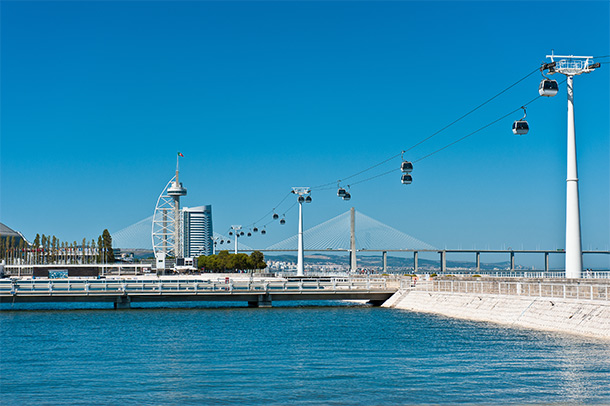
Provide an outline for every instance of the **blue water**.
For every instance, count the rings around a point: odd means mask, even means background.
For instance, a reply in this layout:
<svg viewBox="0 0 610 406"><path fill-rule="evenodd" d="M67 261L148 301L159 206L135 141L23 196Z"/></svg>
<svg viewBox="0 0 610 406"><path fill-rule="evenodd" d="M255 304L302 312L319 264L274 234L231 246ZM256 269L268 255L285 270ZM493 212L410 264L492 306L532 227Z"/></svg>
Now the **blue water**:
<svg viewBox="0 0 610 406"><path fill-rule="evenodd" d="M140 405L234 405L409 405L432 404L610 404L610 342L569 335L503 327L404 311L360 306L306 306L295 304L267 309L252 309L219 305L179 308L148 308L117 311L108 309L4 310L0 313L1 405L37 404Z"/></svg>

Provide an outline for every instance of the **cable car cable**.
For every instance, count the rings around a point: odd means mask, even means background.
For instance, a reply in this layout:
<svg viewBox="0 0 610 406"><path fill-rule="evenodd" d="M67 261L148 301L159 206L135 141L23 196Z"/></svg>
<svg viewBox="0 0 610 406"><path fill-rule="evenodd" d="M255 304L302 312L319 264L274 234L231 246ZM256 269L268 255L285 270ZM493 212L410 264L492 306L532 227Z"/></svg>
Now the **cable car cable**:
<svg viewBox="0 0 610 406"><path fill-rule="evenodd" d="M417 147L468 116L495 99L535 73L541 70L538 66L537 68L501 91L466 113L434 133L413 145L407 149L365 169L341 179L341 181L347 180L369 171L390 161ZM521 107L463 137L423 157L413 161L415 163L423 160L471 136L503 119L521 109ZM392 170L358 181L350 183L353 185L366 182L371 180L395 172L393 168ZM276 206L257 221L249 226L255 225L261 221L267 216L272 213L291 195L290 191ZM334 189L335 181L315 186L310 190L323 190ZM296 205L296 201L293 205L288 208L284 214L291 210ZM542 96L539 96L524 105L526 106ZM599 58L610 57L610 56L599 56L594 58ZM263 225L265 226L273 222L273 220Z"/></svg>
<svg viewBox="0 0 610 406"><path fill-rule="evenodd" d="M266 217L270 214L274 212L292 193L290 192L289 191L280 202L272 209L263 216L257 221L254 222L249 225L252 226L253 226L260 222Z"/></svg>
<svg viewBox="0 0 610 406"><path fill-rule="evenodd" d="M521 110L523 108L520 107L497 119L462 137L446 145L441 148L418 159L412 162L416 163L423 160L451 146L469 137L490 126ZM526 106L544 96L538 96L522 106Z"/></svg>
<svg viewBox="0 0 610 406"><path fill-rule="evenodd" d="M341 180L346 180L357 176L386 163L394 159L404 153L411 150L425 142L463 119L490 102L535 73L540 71L540 67L538 67L526 75L487 100L463 115L439 130L427 137L408 148L402 151L398 154L392 156L387 159L367 168L347 177L342 178ZM310 188L321 190L321 188L336 184L334 182L323 184Z"/></svg>
<svg viewBox="0 0 610 406"><path fill-rule="evenodd" d="M543 97L539 95L522 106L485 125L474 131L448 144L437 150L418 159L413 161L413 163L419 162L463 140L500 121L521 110L523 106L527 106L532 103ZM392 170L370 177L356 182L352 182L351 185L355 185L361 183L369 181L373 179L387 175L391 173L395 173L396 169L392 169ZM566 80L564 80L559 83L561 84L565 83Z"/></svg>

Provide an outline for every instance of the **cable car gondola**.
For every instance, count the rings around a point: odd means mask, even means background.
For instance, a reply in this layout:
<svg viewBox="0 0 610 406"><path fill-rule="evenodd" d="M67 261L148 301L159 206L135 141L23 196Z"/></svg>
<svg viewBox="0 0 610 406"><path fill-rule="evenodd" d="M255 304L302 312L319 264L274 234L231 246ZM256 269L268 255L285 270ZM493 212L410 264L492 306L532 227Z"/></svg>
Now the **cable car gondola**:
<svg viewBox="0 0 610 406"><path fill-rule="evenodd" d="M411 184L412 182L412 176L409 174L403 174L401 178L402 185L403 184Z"/></svg>
<svg viewBox="0 0 610 406"><path fill-rule="evenodd" d="M412 172L413 168L413 166L412 162L407 161L403 161L401 165L401 171L404 173L408 173Z"/></svg>
<svg viewBox="0 0 610 406"><path fill-rule="evenodd" d="M231 236L233 235L233 232L231 231L229 231L228 235Z"/></svg>
<svg viewBox="0 0 610 406"><path fill-rule="evenodd" d="M555 96L558 92L558 85L557 81L545 78L540 82L539 89L539 95L547 97L551 97Z"/></svg>
<svg viewBox="0 0 610 406"><path fill-rule="evenodd" d="M527 121L525 120L526 116L526 108L522 106L521 108L524 110L524 114L523 118L514 122L512 126L512 130L515 135L523 135L527 134L529 130L529 126Z"/></svg>
<svg viewBox="0 0 610 406"><path fill-rule="evenodd" d="M312 201L312 200L311 196L307 196L305 199L306 204L307 203L311 203Z"/></svg>
<svg viewBox="0 0 610 406"><path fill-rule="evenodd" d="M347 193L345 189L340 187L339 189L338 187L337 196L340 197L344 197L346 194Z"/></svg>
<svg viewBox="0 0 610 406"><path fill-rule="evenodd" d="M247 235L249 237L253 236L252 235L251 232L248 232Z"/></svg>
<svg viewBox="0 0 610 406"><path fill-rule="evenodd" d="M258 228L256 227L254 227L253 230L253 232L258 232Z"/></svg>
<svg viewBox="0 0 610 406"><path fill-rule="evenodd" d="M351 198L351 194L346 192L344 196L342 197L344 201L349 201Z"/></svg>
<svg viewBox="0 0 610 406"><path fill-rule="evenodd" d="M266 234L266 230L264 229L262 229L261 232L262 235L265 235Z"/></svg>
<svg viewBox="0 0 610 406"><path fill-rule="evenodd" d="M284 225L286 221L285 220L283 217L280 221L280 225Z"/></svg>
<svg viewBox="0 0 610 406"><path fill-rule="evenodd" d="M279 218L279 215L276 213L273 214L273 219L276 220Z"/></svg>
<svg viewBox="0 0 610 406"><path fill-rule="evenodd" d="M301 203L302 203L306 200L305 199L303 196L299 196L298 198L298 202Z"/></svg>

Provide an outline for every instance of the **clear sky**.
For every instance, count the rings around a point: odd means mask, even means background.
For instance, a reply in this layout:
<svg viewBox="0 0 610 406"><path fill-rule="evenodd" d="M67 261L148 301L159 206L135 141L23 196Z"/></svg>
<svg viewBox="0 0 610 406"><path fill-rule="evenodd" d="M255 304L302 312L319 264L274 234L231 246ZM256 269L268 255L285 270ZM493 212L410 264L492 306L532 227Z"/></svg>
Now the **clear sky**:
<svg viewBox="0 0 610 406"><path fill-rule="evenodd" d="M1 222L33 239L36 233L53 234L68 241L96 238L104 228L114 232L153 214L157 197L175 170L176 152L181 151L181 178L189 194L182 202L186 207L212 203L215 232L224 232L232 224L251 224L275 206L293 186L316 186L344 178L407 149L539 67L548 53L598 56L603 65L596 72L575 78L575 90L583 249L610 249L610 63L610 3L606 1L427 2L407 1L374 2L138 1L55 2L1 1ZM564 83L555 98L540 98L528 107L529 135L520 138L511 134L511 123L523 115L518 112L455 145L415 164L412 185L400 184L400 157L344 183L348 184L397 168L395 173L353 185L349 203L338 199L334 189L313 191L313 203L305 206L306 229L354 207L363 213L440 248L563 248L565 243L566 95ZM537 72L467 118L407 153L405 158L415 161L536 98L541 75ZM269 224L266 237L244 243L262 248L296 233L297 209L287 212L287 225ZM291 196L277 211L281 215L295 200Z"/></svg>

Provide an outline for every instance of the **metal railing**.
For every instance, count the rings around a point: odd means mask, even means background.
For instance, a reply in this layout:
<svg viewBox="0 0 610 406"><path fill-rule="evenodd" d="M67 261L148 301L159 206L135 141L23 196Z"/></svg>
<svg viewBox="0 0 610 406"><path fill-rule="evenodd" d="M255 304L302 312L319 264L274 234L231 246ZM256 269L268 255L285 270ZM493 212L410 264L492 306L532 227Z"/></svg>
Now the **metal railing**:
<svg viewBox="0 0 610 406"><path fill-rule="evenodd" d="M538 271L534 270L504 271L494 271L482 270L478 271L468 270L448 270L444 273L436 273L439 275L457 275L470 276L477 275L490 277L513 278L546 278L561 279L565 278L565 271ZM583 279L610 279L610 271L591 271L583 270L581 277ZM421 273L428 274L435 273L434 271L421 272Z"/></svg>
<svg viewBox="0 0 610 406"><path fill-rule="evenodd" d="M63 295L102 295L117 294L121 295L154 294L178 294L235 293L261 292L270 293L274 292L333 291L386 291L391 290L385 279L356 279L346 278L291 281L273 280L233 280L217 281L197 279L53 279L10 279L0 280L0 296L32 295Z"/></svg>
<svg viewBox="0 0 610 406"><path fill-rule="evenodd" d="M600 300L608 301L610 292L610 284L606 283L600 283L596 284L592 283L568 282L563 283L559 282L548 282L544 281L534 282L504 281L486 281L434 280L432 281L425 281L417 285L417 289L428 291L455 293L478 294L507 295L518 296L575 299ZM406 285L402 289L408 289Z"/></svg>

